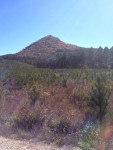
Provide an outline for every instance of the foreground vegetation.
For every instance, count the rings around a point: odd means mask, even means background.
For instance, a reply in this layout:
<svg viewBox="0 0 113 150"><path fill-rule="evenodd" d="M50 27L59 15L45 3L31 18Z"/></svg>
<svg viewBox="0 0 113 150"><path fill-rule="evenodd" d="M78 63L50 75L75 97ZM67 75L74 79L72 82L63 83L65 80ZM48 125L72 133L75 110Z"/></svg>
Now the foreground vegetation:
<svg viewBox="0 0 113 150"><path fill-rule="evenodd" d="M1 62L0 67L0 117L5 119L9 118L14 131L21 131L21 135L25 137L28 131L32 137L41 134L41 139L50 141L55 143L59 145L68 144L78 145L84 149L89 149L98 145L102 141L107 144L109 139L112 135L112 130L111 126L113 119L112 111L113 107L112 100L112 92L113 74L113 70L107 69L98 70L88 69L41 69L22 63L14 61L5 60ZM106 137L106 133L109 126L110 130L111 128L110 133ZM99 111L100 105L103 111L101 115Z"/></svg>

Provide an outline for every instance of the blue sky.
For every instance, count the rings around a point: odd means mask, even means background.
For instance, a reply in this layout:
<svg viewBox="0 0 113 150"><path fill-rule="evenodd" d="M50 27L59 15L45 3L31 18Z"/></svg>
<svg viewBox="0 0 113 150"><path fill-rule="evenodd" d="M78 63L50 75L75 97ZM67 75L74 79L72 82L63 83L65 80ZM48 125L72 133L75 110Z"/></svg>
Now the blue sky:
<svg viewBox="0 0 113 150"><path fill-rule="evenodd" d="M52 35L60 38L62 41L84 47L92 47L90 46L97 47L101 46L103 47L107 46L110 48L113 44L113 0L0 0L0 55L11 53L15 53L19 51L33 42L34 42L47 35Z"/></svg>

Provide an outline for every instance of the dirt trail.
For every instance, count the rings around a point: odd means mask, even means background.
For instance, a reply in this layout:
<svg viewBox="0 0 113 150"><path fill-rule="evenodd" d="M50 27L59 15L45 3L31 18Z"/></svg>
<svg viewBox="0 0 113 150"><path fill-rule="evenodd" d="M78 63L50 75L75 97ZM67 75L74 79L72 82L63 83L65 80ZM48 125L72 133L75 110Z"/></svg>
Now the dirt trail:
<svg viewBox="0 0 113 150"><path fill-rule="evenodd" d="M35 143L34 143L30 141L23 141L11 139L5 138L1 136L0 137L0 150L80 150L79 148L67 147L63 146L65 147L60 148L56 147L53 145L48 145L41 142Z"/></svg>

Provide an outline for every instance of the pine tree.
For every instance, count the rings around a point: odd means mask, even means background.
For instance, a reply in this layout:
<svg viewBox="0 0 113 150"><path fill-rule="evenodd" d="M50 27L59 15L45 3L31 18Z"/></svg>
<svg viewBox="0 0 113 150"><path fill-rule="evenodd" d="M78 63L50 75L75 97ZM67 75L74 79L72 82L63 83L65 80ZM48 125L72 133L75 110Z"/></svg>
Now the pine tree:
<svg viewBox="0 0 113 150"><path fill-rule="evenodd" d="M100 125L102 124L103 118L105 115L107 110L108 102L110 95L110 88L108 87L106 82L104 78L98 77L97 79L94 87L92 87L92 89L90 93L90 95L88 101L88 106L96 112L98 120L99 120Z"/></svg>

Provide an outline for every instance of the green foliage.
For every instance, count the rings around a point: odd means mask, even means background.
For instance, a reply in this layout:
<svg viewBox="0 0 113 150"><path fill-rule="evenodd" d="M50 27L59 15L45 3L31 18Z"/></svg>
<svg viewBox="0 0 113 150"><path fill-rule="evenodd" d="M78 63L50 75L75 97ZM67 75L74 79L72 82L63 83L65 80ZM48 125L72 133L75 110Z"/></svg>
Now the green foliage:
<svg viewBox="0 0 113 150"><path fill-rule="evenodd" d="M99 122L101 125L104 116L105 116L107 110L109 95L110 97L110 91L109 87L108 87L106 82L104 78L100 77L97 78L94 88L93 86L92 89L93 90L91 90L88 102L88 106L96 112L97 116L98 120L99 118Z"/></svg>
<svg viewBox="0 0 113 150"><path fill-rule="evenodd" d="M35 104L37 100L38 102L39 100L39 93L36 87L33 87L29 93L31 101L32 101L32 104Z"/></svg>
<svg viewBox="0 0 113 150"><path fill-rule="evenodd" d="M68 134L70 131L71 126L71 122L66 119L58 118L56 119L55 119L50 122L49 121L49 126L52 131L57 134Z"/></svg>
<svg viewBox="0 0 113 150"><path fill-rule="evenodd" d="M41 115L42 114L38 113L34 112L36 113L31 113L29 116L29 114L26 116L20 116L19 114L15 117L14 122L14 126L21 129L28 131L31 131L29 130L33 129L34 125L35 126L41 127L43 125L44 119Z"/></svg>
<svg viewBox="0 0 113 150"><path fill-rule="evenodd" d="M18 68L20 67L15 67L9 71L7 79L8 77L8 79L12 79L16 80L16 83L18 87L22 88L26 86L27 85L31 87L33 85L37 83L39 85L44 85L42 84L49 86L53 84L58 84L58 77L56 77L53 71L49 69L39 69L31 67L24 67Z"/></svg>
<svg viewBox="0 0 113 150"><path fill-rule="evenodd" d="M59 135L55 141L55 144L60 147L64 145L65 137L65 135Z"/></svg>
<svg viewBox="0 0 113 150"><path fill-rule="evenodd" d="M53 52L48 60L48 58L46 58L43 62L41 58L40 60L34 57L35 58L25 57L19 57L16 55L7 55L2 57L2 58L10 60L15 60L26 63L33 65L36 67L41 68L76 68L93 68L97 69L100 68L104 68L108 69L113 68L113 47L110 49L109 50L106 46L104 49L100 47L98 49L90 48L79 48L72 52L73 51L67 50L66 52L65 48L63 49L57 49L57 51L53 56ZM46 48L47 50L47 47Z"/></svg>
<svg viewBox="0 0 113 150"><path fill-rule="evenodd" d="M77 108L77 105L79 109L80 107L80 109L84 107L87 100L88 94L87 88L83 86L79 86L75 87L72 91L71 98L72 105L73 103Z"/></svg>
<svg viewBox="0 0 113 150"><path fill-rule="evenodd" d="M98 145L99 133L99 129L93 126L88 126L80 133L81 135L80 139L78 143L79 147L83 149L84 150L91 150L91 149L96 147Z"/></svg>
<svg viewBox="0 0 113 150"><path fill-rule="evenodd" d="M109 70L103 69L99 70L93 69L54 69L56 70L48 69L34 68L33 66L22 63L16 61L8 60L4 60L0 62L0 77L1 75L4 81L8 79L13 79L15 80L18 87L21 88L25 87L27 85L31 87L34 83L41 85L43 84L48 86L55 85L62 85L66 86L66 80L70 79L74 80L76 84L86 84L91 83L96 80L97 76L103 76L108 79L109 79L110 82L113 81L113 71L108 69ZM60 75L58 76L54 73L59 73Z"/></svg>

